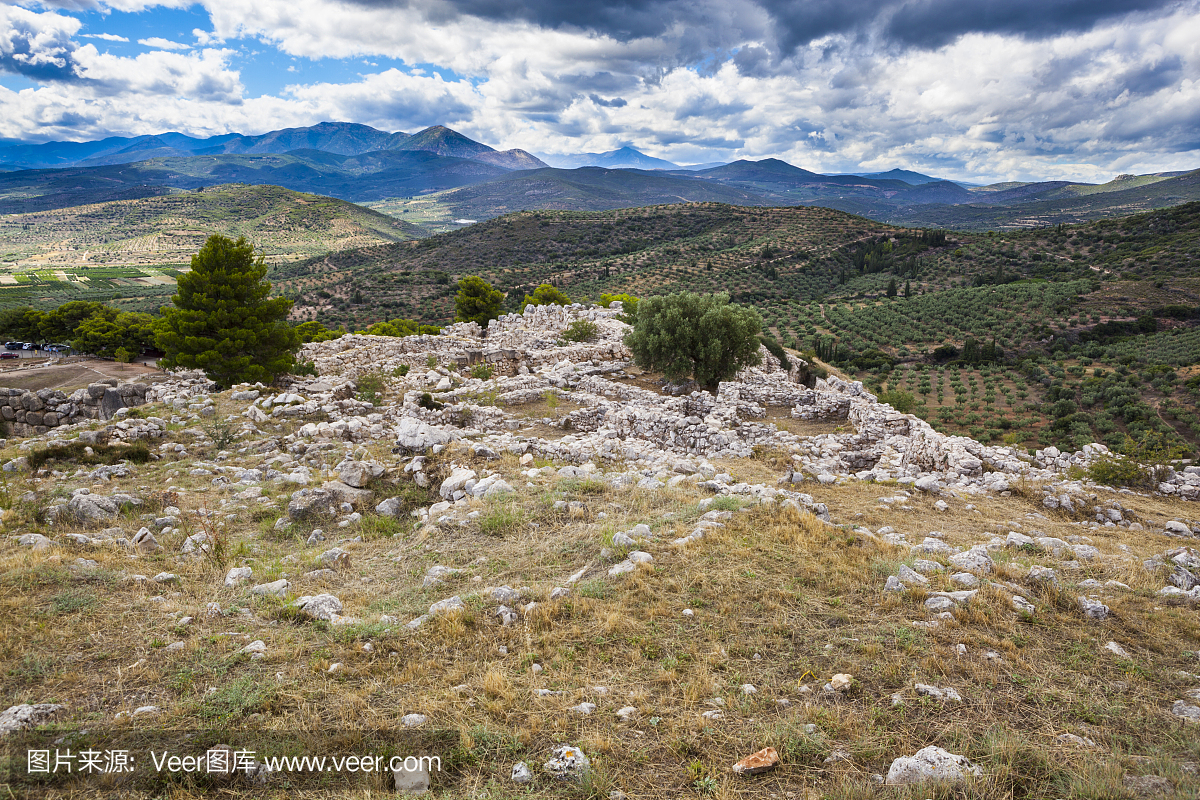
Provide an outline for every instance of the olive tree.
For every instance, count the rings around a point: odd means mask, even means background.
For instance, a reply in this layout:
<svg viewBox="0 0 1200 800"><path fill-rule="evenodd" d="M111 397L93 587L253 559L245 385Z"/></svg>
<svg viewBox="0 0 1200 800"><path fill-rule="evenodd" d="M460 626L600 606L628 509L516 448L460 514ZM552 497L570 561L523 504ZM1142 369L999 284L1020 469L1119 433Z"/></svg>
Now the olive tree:
<svg viewBox="0 0 1200 800"><path fill-rule="evenodd" d="M725 293L703 295L689 292L643 298L639 303L633 329L625 338L637 364L646 369L661 371L668 380L677 381L690 376L698 383L711 389L743 368L760 363L758 336L762 327L762 318L752 309L729 303L729 295Z"/></svg>

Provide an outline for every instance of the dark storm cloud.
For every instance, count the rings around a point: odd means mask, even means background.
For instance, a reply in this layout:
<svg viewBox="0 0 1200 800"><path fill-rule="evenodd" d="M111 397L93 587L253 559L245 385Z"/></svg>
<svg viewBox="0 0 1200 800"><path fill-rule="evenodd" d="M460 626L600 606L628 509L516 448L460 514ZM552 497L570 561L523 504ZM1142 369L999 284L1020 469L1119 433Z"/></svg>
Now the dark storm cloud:
<svg viewBox="0 0 1200 800"><path fill-rule="evenodd" d="M998 33L1040 38L1087 29L1102 21L1135 12L1145 12L1175 7L1179 3L1156 0L990 0L971 2L956 0L910 0L893 5L894 10L885 26L887 38L900 43L931 48L946 44L963 34L974 32Z"/></svg>
<svg viewBox="0 0 1200 800"><path fill-rule="evenodd" d="M876 33L889 43L903 47L936 48L968 33L999 33L1037 39L1087 29L1098 23L1135 12L1161 11L1179 6L1181 0L883 0L687 0L617 0L613 2L564 2L553 0L349 0L356 4L371 7L417 8L432 22L446 22L463 15L504 22L523 21L547 28L593 31L624 41L681 30L694 56L706 47L737 44L734 40L757 37L770 42L783 56L826 35L843 35L856 38ZM756 61L755 54L746 53L745 60Z"/></svg>

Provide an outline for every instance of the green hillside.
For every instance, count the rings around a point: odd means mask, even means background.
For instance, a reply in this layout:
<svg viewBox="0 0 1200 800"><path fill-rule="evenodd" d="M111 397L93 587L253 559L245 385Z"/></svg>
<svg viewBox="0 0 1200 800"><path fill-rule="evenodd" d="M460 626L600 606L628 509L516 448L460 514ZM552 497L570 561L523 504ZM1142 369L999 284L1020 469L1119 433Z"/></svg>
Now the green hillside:
<svg viewBox="0 0 1200 800"><path fill-rule="evenodd" d="M1144 211L1200 200L1200 169L1175 177L1145 181L1140 178L1114 182L1097 187L1070 185L1060 186L1048 192L1048 199L1037 193L1028 196L1021 202L1001 206L978 204L995 202L984 193L973 193L973 199L962 205L940 204L906 208L896 211L874 210L879 218L898 224L945 227L963 230L1013 230L1120 217Z"/></svg>
<svg viewBox="0 0 1200 800"><path fill-rule="evenodd" d="M297 298L295 317L362 329L372 322L400 317L443 323L452 317L456 279L478 274L506 292L513 310L538 283L552 282L576 300L597 299L604 292L643 296L674 291L725 292L760 311L772 336L798 351L819 350L827 362L875 387L912 392L918 413L945 430L990 440L1071 445L1077 440L1121 442L1126 434L1162 433L1191 448L1200 441L1191 376L1200 373L1200 348L1194 347L1196 316L1179 310L1200 308L1200 202L1096 223L1003 233L950 233L897 228L821 207L755 208L699 203L594 212L528 212L513 214L415 242L349 251L278 267L274 277L281 289ZM953 369L966 394L952 393L933 377L926 397L916 390L969 348L995 345L1000 361L974 361L961 369L989 371L977 390ZM1108 386L1120 369L1142 382L1136 391ZM1075 411L1055 418L1054 403L1072 393ZM1134 397L1128 420L1104 406ZM955 348L955 355L934 354L946 344Z"/></svg>
<svg viewBox="0 0 1200 800"><path fill-rule="evenodd" d="M409 240L425 235L421 228L348 202L322 196L303 194L272 186L223 185L185 193L110 202L0 217L0 306L27 304L52 307L72 299L108 300L115 295L138 304L154 303L174 292L174 268L185 267L206 238L213 233L250 239L273 264L345 249Z"/></svg>

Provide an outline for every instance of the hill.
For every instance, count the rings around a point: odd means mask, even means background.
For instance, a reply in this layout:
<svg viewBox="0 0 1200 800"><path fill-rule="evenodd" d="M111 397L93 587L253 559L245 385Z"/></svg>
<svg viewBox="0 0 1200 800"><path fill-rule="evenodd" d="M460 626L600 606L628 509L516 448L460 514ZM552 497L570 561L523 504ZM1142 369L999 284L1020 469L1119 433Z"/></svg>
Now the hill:
<svg viewBox="0 0 1200 800"><path fill-rule="evenodd" d="M906 169L895 168L886 172L870 173L855 173L860 177L883 180L897 180L905 182L915 186L927 183L934 183L941 182L943 179L933 177Z"/></svg>
<svg viewBox="0 0 1200 800"><path fill-rule="evenodd" d="M649 156L631 147L627 146L603 153L593 153L554 155L543 155L542 160L548 165L556 168L571 169L590 166L610 168L626 168L648 170L658 169L671 170L681 169L677 164Z"/></svg>
<svg viewBox="0 0 1200 800"><path fill-rule="evenodd" d="M203 378L172 376L108 394L131 399L121 416L0 442L9 501L0 546L0 618L5 621L0 693L21 706L6 713L5 775L11 797L96 795L94 774L30 770L67 737L99 754L133 742L208 764L201 788L227 796L393 796L392 755L444 797L805 797L1129 798L1200 791L1198 570L1196 485L1179 473L1161 490L1124 491L1090 477L1129 462L1086 452L1022 451L944 437L840 380L808 389L769 362L716 395L664 396L661 376L632 367L610 311L516 317L486 340L461 331L439 337L353 337L304 348L318 375L278 394L248 385L213 393ZM122 797L177 794L183 778L146 767L123 777ZM254 759L253 777L214 777L218 751ZM946 783L915 783L915 754L939 754ZM369 768L287 768L274 758L304 754ZM567 322L590 315L597 341L563 345ZM736 774L731 765L768 746L773 758L760 774ZM21 398L68 407L65 394Z"/></svg>
<svg viewBox="0 0 1200 800"><path fill-rule="evenodd" d="M893 212L879 211L878 217L895 223L947 227L966 230L1002 230L1048 226L1124 216L1151 209L1168 207L1200 199L1200 169L1172 177L1141 180L1120 179L1101 186L1054 185L1044 192L1028 192L1018 197L1009 189L994 199L1007 205L982 205L972 202L956 205L931 205L918 208L903 208ZM983 195L990 204L992 196Z"/></svg>
<svg viewBox="0 0 1200 800"><path fill-rule="evenodd" d="M229 184L211 187L198 191L0 217L0 247L4 260L20 269L47 266L186 263L208 235L246 236L268 257L304 257L339 250L407 240L423 235L419 228L371 210L331 198L294 192L277 187Z"/></svg>
<svg viewBox="0 0 1200 800"><path fill-rule="evenodd" d="M513 214L421 241L342 253L280 267L272 278L296 300L296 319L318 319L360 330L376 320L406 317L434 323L452 317L455 281L461 275L478 274L504 290L514 311L538 283L551 282L573 298L597 298L603 293L657 294L676 291L729 292L736 301L758 307L773 335L798 351L834 347L826 358L878 388L899 365L907 365L897 376L919 386L917 367L946 368L932 353L944 344L963 349L968 338L1000 347L1008 392L1025 392L1026 398L993 408L993 425L985 425L982 413L949 396L944 407L932 393L922 413L935 425L981 438L1016 435L1066 447L1077 437L1116 441L1148 430L1135 414L1172 402L1151 373L1137 393L1146 403L1126 422L1109 412L1055 428L1053 385L1028 380L1016 365L1023 359L1092 359L1091 369L1112 375L1128 353L1119 342L1143 343L1147 370L1169 361L1175 387L1200 368L1200 349L1189 337L1200 319L1171 317L1174 309L1200 306L1200 204L1194 203L1122 219L996 235L913 231L822 208L747 208L707 203L592 212L529 212ZM1153 426L1190 448L1200 444L1200 426L1192 409L1154 417ZM1159 315L1151 326L1102 338L1097 351L1091 329L1115 321L1130 322L1146 315ZM1077 405L1085 399L1082 380L1069 376ZM891 284L898 297L886 297Z"/></svg>
<svg viewBox="0 0 1200 800"><path fill-rule="evenodd" d="M573 170L544 169L514 173L449 192L438 197L438 202L460 217L486 219L529 208L548 210L598 210L644 206L675 202L721 202L747 205L764 204L770 201L761 195L734 187L707 184L703 182L652 172L585 167Z"/></svg>
<svg viewBox="0 0 1200 800"><path fill-rule="evenodd" d="M191 192L109 202L0 217L0 308L31 304L51 308L74 299L98 300L136 309L155 308L174 292L176 269L185 267L208 235L246 236L272 264L322 255L332 251L409 240L425 235L421 228L365 208L328 197L298 193L272 186L221 185Z"/></svg>

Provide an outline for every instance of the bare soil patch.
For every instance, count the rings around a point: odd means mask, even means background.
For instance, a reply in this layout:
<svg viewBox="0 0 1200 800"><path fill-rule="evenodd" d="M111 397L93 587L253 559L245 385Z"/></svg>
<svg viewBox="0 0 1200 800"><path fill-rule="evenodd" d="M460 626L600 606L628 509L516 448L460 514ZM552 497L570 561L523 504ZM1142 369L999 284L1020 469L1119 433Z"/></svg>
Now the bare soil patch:
<svg viewBox="0 0 1200 800"><path fill-rule="evenodd" d="M160 376L164 373L155 367L139 363L125 363L94 359L85 361L32 368L16 368L0 369L0 387L35 390L45 388L69 392L107 378L115 378L125 383L146 376Z"/></svg>

